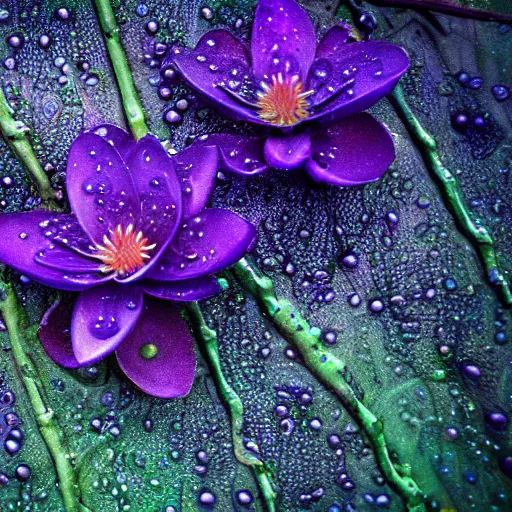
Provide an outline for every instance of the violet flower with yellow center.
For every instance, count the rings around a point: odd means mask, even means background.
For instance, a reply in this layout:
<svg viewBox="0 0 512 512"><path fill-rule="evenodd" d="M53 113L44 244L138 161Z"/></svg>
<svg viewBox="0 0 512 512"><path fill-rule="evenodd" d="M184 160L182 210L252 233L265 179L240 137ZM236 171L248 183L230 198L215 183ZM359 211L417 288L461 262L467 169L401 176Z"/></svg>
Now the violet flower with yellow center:
<svg viewBox="0 0 512 512"><path fill-rule="evenodd" d="M341 186L359 185L379 179L395 157L393 141L386 128L365 111L391 91L408 68L409 60L403 48L383 41L355 41L348 26L340 24L329 29L318 43L312 22L302 7L294 0L260 0L256 9L250 48L240 39L225 30L212 30L203 36L194 49L179 48L172 51L164 66L175 66L185 81L228 116L268 128L268 134L258 137L245 137L240 135L216 134L203 139L207 145L218 145L225 169L244 175L254 175L272 168L289 171L304 168L314 180Z"/></svg>
<svg viewBox="0 0 512 512"><path fill-rule="evenodd" d="M148 135L137 142L121 129L111 125L103 125L79 136L72 145L68 158L66 186L72 214L38 211L0 215L0 228L3 238L0 248L0 261L38 282L57 289L81 292L75 304L66 303L49 310L40 328L40 339L49 356L60 365L69 368L92 365L115 351L121 369L142 390L155 396L168 398L187 395L193 381L196 362L192 338L178 306L172 303L200 300L221 292L221 287L213 274L237 262L255 242L256 231L252 225L234 213L223 209L205 208L213 188L219 161L218 148L195 144L171 159L156 137Z"/></svg>

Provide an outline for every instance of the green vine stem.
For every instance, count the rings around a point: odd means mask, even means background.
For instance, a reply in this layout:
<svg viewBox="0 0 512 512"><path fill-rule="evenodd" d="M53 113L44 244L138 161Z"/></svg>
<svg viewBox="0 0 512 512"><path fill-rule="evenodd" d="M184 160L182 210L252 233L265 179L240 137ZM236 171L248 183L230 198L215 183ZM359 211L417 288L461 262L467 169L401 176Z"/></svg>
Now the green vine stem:
<svg viewBox="0 0 512 512"><path fill-rule="evenodd" d="M276 297L272 281L259 270L248 258L244 258L233 267L233 272L244 288L256 297L263 310L271 319L282 336L299 351L307 369L325 385L330 388L366 435L373 448L376 460L382 473L392 487L404 500L409 512L425 512L424 496L416 483L410 475L410 467L394 465L385 438L383 424L357 397L354 391L344 377L348 369L343 361L335 357L323 347L320 338L321 331L317 328L312 328L296 309L287 301Z"/></svg>
<svg viewBox="0 0 512 512"><path fill-rule="evenodd" d="M198 303L194 302L188 305L187 310L196 337L203 347L206 357L220 396L230 414L233 448L236 460L252 469L259 486L267 512L276 512L275 502L276 496L272 487L270 474L261 460L245 448L242 435L243 427L243 404L238 395L228 382L223 374L220 362L217 336L216 332L208 327Z"/></svg>
<svg viewBox="0 0 512 512"><path fill-rule="evenodd" d="M188 311L190 317L193 321L196 337L203 343L213 377L219 393L230 413L231 419L233 446L236 459L253 470L267 508L269 512L275 512L275 494L272 488L269 474L261 460L245 449L241 435L243 423L243 406L240 399L223 375L220 365L216 333L207 326L198 304L194 303L189 306ZM114 69L114 73L123 99L123 105L131 131L135 138L139 139L149 133L143 110L119 36L119 30L109 0L95 0L101 26L106 39L107 48Z"/></svg>
<svg viewBox="0 0 512 512"><path fill-rule="evenodd" d="M135 85L133 78L120 38L120 30L118 26L109 0L95 0L95 4L97 10L101 28L105 37L107 49L112 63L115 75L122 99L124 109L130 129L137 140L146 135L149 131L146 124L144 112Z"/></svg>
<svg viewBox="0 0 512 512"><path fill-rule="evenodd" d="M269 474L262 461L245 449L241 435L243 423L243 406L240 399L223 375L220 365L216 333L207 326L198 304L194 303L189 306L188 311L190 317L193 321L196 337L203 343L213 377L221 397L230 412L231 419L233 446L236 459L253 470L268 512L275 512L275 494L272 488ZM95 0L101 27L105 36L107 47L123 101L123 107L125 111L130 129L135 138L139 139L149 133L143 110L119 35L119 30L109 0Z"/></svg>
<svg viewBox="0 0 512 512"><path fill-rule="evenodd" d="M403 87L399 84L390 95L390 99L394 107L401 118L410 134L418 143L428 167L440 185L443 195L458 224L480 255L490 283L499 290L504 303L508 307L512 307L512 293L509 281L500 271L493 238L485 227L472 220L470 213L465 203L462 190L454 175L443 164L439 156L436 141L432 135L425 130L412 111L406 100Z"/></svg>
<svg viewBox="0 0 512 512"><path fill-rule="evenodd" d="M55 200L55 193L47 176L34 153L27 136L28 128L21 122L15 120L13 116L14 112L12 108L9 104L1 88L0 89L0 130L7 143L18 159L22 163L36 187L44 204L51 209L56 209Z"/></svg>
<svg viewBox="0 0 512 512"><path fill-rule="evenodd" d="M8 332L13 357L33 410L40 434L47 447L56 469L59 480L59 486L66 512L81 512L89 510L79 502L76 476L64 447L58 425L52 409L46 405L38 384L38 373L24 342L22 332L20 309L15 295L10 284L1 282L0 291L3 300L0 300L0 307Z"/></svg>

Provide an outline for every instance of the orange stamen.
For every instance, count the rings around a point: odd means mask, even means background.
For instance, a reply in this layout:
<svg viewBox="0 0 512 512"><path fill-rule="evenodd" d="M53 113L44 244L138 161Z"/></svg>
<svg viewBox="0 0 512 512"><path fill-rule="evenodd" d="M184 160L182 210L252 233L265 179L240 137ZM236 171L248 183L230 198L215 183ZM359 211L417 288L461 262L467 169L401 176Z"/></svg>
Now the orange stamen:
<svg viewBox="0 0 512 512"><path fill-rule="evenodd" d="M157 244L147 245L148 239L144 237L142 231L134 232L134 227L131 223L124 231L120 224L115 230L110 232L110 238L105 234L103 238L103 245L96 244L97 253L93 256L103 262L101 272L108 273L113 271L121 275L132 272L141 268L150 257L149 252L156 247Z"/></svg>
<svg viewBox="0 0 512 512"><path fill-rule="evenodd" d="M257 93L258 100L257 105L260 111L258 115L264 121L280 126L290 126L295 124L308 116L309 103L306 99L315 91L304 91L303 85L300 81L298 76L284 77L280 72L277 76L273 75L271 84L261 83L262 90Z"/></svg>

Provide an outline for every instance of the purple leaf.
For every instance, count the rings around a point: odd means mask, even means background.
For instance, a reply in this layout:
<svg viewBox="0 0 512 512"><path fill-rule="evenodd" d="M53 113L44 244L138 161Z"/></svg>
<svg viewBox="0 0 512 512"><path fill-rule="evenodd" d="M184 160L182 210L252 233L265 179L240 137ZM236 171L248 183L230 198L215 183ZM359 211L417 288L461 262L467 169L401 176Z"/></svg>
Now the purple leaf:
<svg viewBox="0 0 512 512"><path fill-rule="evenodd" d="M316 37L313 25L309 17L302 7L294 0L260 0L256 9L255 18L252 31L251 46L252 65L256 81L264 81L268 82L271 77L280 73L284 75L297 75L304 82L315 55L316 43Z"/></svg>
<svg viewBox="0 0 512 512"><path fill-rule="evenodd" d="M137 286L121 285L110 283L86 291L80 294L74 309L71 326L71 330L73 349L76 359L82 364L94 364L114 351L127 335L131 332L141 313L143 304L143 297L141 289Z"/></svg>
<svg viewBox="0 0 512 512"><path fill-rule="evenodd" d="M250 69L249 58L246 46L241 40L224 30L213 30L204 35L193 50L189 49L181 49L170 58L187 83L204 95L226 114L238 119L265 124L258 119L253 108L242 99L236 99L243 85L248 84L252 85L252 73Z"/></svg>
<svg viewBox="0 0 512 512"><path fill-rule="evenodd" d="M342 120L322 132L317 132L312 135L313 157L306 165L307 172L317 181L340 186L354 186L374 181L380 178L394 160L395 154L392 137L384 126L367 113L361 113Z"/></svg>
<svg viewBox="0 0 512 512"><path fill-rule="evenodd" d="M144 292L157 298L184 302L199 301L213 296L223 291L218 281L214 276L209 275L183 281L169 281L165 282L146 279L142 284Z"/></svg>
<svg viewBox="0 0 512 512"><path fill-rule="evenodd" d="M400 47L386 42L376 41L365 41L343 45L338 53L333 51L333 57L328 59L323 58L313 64L310 77L317 78L308 85L315 88L315 94L312 98L314 109L307 121L320 120L327 123L331 123L337 120L368 109L392 90L409 66L409 60L405 51ZM323 81L318 80L318 69L319 61L325 66Z"/></svg>
<svg viewBox="0 0 512 512"><path fill-rule="evenodd" d="M186 220L176 238L155 266L146 276L151 279L167 281L180 281L217 272L235 263L242 258L254 242L256 235L254 226L236 214L228 210L220 209L207 209L196 216Z"/></svg>
<svg viewBox="0 0 512 512"><path fill-rule="evenodd" d="M311 155L311 137L307 134L296 134L298 135L272 136L267 138L264 145L264 152L266 163L273 168L280 170L293 170L301 167L304 163Z"/></svg>
<svg viewBox="0 0 512 512"><path fill-rule="evenodd" d="M218 148L221 161L221 167L226 170L241 175L250 176L262 173L268 169L268 165L265 163L263 149L265 138L261 137L227 134L214 134L201 137L197 142L206 145L212 145Z"/></svg>
<svg viewBox="0 0 512 512"><path fill-rule="evenodd" d="M209 146L199 143L194 143L176 155L172 160L183 191L183 217L186 218L196 214L206 207L214 187L217 171L219 167L219 152L216 146Z"/></svg>
<svg viewBox="0 0 512 512"><path fill-rule="evenodd" d="M71 215L38 211L0 215L0 229L3 239L0 245L0 261L39 283L55 288L72 291L81 291L101 283L110 278L93 272L90 260L70 249L61 248L55 250L59 259L66 261L67 268L58 270L57 265L46 266L39 263L51 251L50 247L54 247L54 239L61 231L55 226L63 226L72 225L76 222ZM69 241L61 235L60 240L63 247L67 241L72 245L73 230L69 230Z"/></svg>
<svg viewBox="0 0 512 512"><path fill-rule="evenodd" d="M182 199L180 186L172 160L157 138L152 135L147 135L139 140L130 154L128 165L132 172L133 179L140 201L138 209L140 213L140 221L136 226L136 230L140 230L148 241L148 245L156 244L155 248L147 254L151 257L145 265L126 278L122 276L115 278L119 281L128 282L138 279L156 263L159 257L165 250L178 230L182 215Z"/></svg>
<svg viewBox="0 0 512 512"><path fill-rule="evenodd" d="M102 244L103 236L114 230L119 225L125 228L130 224L138 225L140 216L139 198L133 183L129 170L117 151L106 141L100 136L90 133L85 133L78 136L71 146L67 164L66 185L71 208L77 217L79 222L94 242Z"/></svg>
<svg viewBox="0 0 512 512"><path fill-rule="evenodd" d="M74 301L65 300L65 301L58 300L47 310L40 324L38 331L38 335L42 345L48 356L57 364L65 368L77 368L82 366L78 361L73 353L70 328L73 309L75 304Z"/></svg>
<svg viewBox="0 0 512 512"><path fill-rule="evenodd" d="M162 398L177 398L188 394L194 380L196 361L193 340L186 323L182 317L179 308L169 302L146 298L144 310L136 326L119 347L116 353L119 364L126 376L145 393Z"/></svg>
<svg viewBox="0 0 512 512"><path fill-rule="evenodd" d="M90 132L101 137L111 145L119 154L125 163L128 161L129 154L133 149L135 145L135 142L132 136L124 130L112 124L104 124L93 127Z"/></svg>

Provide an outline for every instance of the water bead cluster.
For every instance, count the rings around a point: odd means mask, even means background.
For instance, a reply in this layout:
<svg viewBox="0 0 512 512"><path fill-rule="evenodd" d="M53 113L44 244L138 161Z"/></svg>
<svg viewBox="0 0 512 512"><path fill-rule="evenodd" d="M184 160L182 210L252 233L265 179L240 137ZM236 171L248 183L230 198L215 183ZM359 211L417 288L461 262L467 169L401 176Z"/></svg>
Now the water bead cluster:
<svg viewBox="0 0 512 512"><path fill-rule="evenodd" d="M17 67L17 58L26 43L25 37L22 33L16 32L9 35L6 39L6 41L11 50L11 54L3 62L3 67L9 71L14 71ZM81 57L75 64L81 72L79 79L86 85L90 87L94 87L98 85L100 80L99 75L91 71L91 64ZM72 73L72 66L67 60L65 56L61 55L54 58L53 64L62 74L58 76L57 81L60 86L65 86L68 82L68 78ZM37 36L37 44L41 50L45 51L49 50L54 41L50 33L42 33ZM54 10L53 17L60 22L65 23L69 21L71 17L70 11L64 7L60 7ZM9 10L3 9L0 12L0 21L8 21L10 14Z"/></svg>

